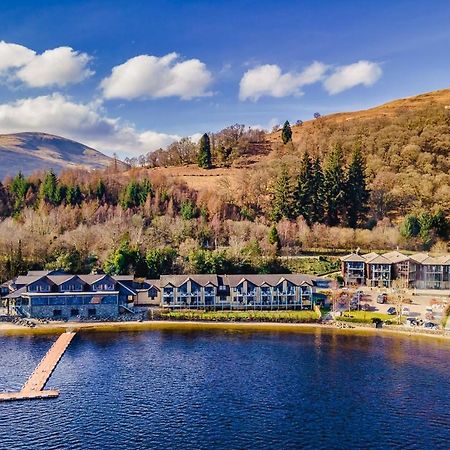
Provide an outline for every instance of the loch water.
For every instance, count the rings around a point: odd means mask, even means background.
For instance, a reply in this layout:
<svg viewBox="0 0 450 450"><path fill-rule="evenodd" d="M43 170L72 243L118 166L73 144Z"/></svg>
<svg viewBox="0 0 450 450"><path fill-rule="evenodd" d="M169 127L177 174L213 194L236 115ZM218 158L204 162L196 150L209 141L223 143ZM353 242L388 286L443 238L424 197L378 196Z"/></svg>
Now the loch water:
<svg viewBox="0 0 450 450"><path fill-rule="evenodd" d="M50 379L47 388L59 388L61 395L55 399L0 404L0 450L31 449L36 450L67 449L335 449L450 449L450 344L426 339L412 339L382 335L358 335L314 330L298 333L227 330L170 330L139 332L104 333L82 332L77 335ZM56 338L52 336L0 336L0 391L18 390Z"/></svg>

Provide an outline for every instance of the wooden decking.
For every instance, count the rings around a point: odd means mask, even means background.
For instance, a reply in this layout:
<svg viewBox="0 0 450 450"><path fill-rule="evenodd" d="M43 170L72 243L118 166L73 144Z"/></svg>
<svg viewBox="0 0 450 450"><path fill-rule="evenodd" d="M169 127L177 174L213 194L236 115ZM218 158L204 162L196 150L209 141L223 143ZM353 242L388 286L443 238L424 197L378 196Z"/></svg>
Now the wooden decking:
<svg viewBox="0 0 450 450"><path fill-rule="evenodd" d="M22 388L20 392L0 393L0 401L27 400L27 399L52 398L59 396L59 391L55 390L44 390L45 385L68 347L76 334L76 332L71 331L61 334L57 340L48 351Z"/></svg>

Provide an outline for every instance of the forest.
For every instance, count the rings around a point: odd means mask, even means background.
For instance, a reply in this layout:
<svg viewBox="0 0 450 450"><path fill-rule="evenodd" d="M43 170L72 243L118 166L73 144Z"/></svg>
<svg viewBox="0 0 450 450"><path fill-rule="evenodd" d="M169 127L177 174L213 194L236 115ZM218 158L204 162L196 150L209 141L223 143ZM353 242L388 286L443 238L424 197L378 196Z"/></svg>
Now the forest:
<svg viewBox="0 0 450 450"><path fill-rule="evenodd" d="M311 126L299 124L292 128L287 121L279 131L271 135L236 124L217 133L205 133L198 144L185 137L167 148L128 162L132 167L127 169L115 163L105 171L66 170L58 175L52 171L25 176L20 173L0 184L0 277L3 281L29 269L62 267L73 272L103 271L115 274L133 273L142 277L156 277L163 273L199 273L278 272L296 270L289 257L308 254L336 255L356 249L379 251L398 248L414 251L421 250L443 253L448 251L450 187L449 175L450 111L435 106L389 118L379 118L351 123L330 123L318 117ZM206 173L213 167L243 167L234 184L224 179L213 181L211 189L189 187L182 179L166 177L154 167L185 166L195 164Z"/></svg>

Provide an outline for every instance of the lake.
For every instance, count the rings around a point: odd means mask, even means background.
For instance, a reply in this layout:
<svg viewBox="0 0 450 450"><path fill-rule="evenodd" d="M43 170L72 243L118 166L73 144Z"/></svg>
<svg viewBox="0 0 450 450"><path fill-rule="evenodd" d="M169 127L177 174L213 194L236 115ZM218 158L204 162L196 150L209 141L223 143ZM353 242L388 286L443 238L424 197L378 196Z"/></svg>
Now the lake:
<svg viewBox="0 0 450 450"><path fill-rule="evenodd" d="M343 334L337 331L313 330L301 333L210 330L171 330L140 332L100 333L85 332L77 335L52 376L46 388L58 388L62 394L56 399L0 404L0 449L192 449L283 449L306 448L337 449L349 448L448 449L450 440L450 344L428 340ZM19 389L54 340L55 336L0 336L0 390Z"/></svg>

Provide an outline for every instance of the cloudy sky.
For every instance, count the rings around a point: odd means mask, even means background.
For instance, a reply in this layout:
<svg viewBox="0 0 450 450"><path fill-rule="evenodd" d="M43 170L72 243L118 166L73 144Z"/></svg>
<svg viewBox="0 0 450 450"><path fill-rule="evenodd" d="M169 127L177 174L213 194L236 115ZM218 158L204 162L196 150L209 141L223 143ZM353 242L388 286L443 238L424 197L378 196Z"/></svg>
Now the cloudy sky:
<svg viewBox="0 0 450 450"><path fill-rule="evenodd" d="M222 1L66 0L50 1L3 0L0 16L0 132L39 131L57 134L83 142L109 154L116 152L122 157L138 155L166 145L181 136L195 136L206 131L215 131L234 123L268 128L287 119L291 121L310 119L316 111L325 114L338 111L366 108L392 99L450 86L450 3L446 1L385 0L373 1L340 0L304 1L232 0Z"/></svg>

